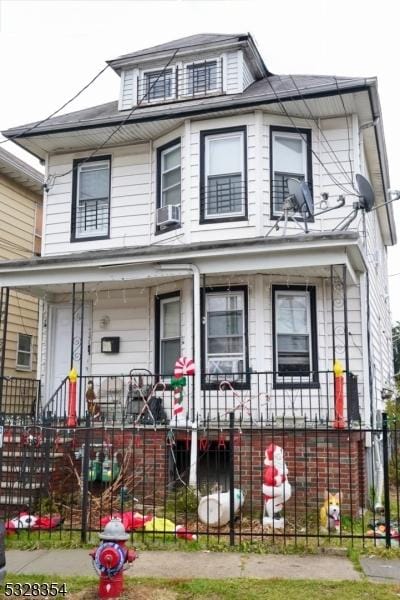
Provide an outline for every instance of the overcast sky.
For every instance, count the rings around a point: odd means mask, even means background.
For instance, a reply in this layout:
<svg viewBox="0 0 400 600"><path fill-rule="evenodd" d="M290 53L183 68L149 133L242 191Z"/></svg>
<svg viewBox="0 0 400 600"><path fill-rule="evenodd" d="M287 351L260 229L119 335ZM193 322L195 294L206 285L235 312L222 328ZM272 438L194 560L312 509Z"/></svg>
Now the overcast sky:
<svg viewBox="0 0 400 600"><path fill-rule="evenodd" d="M399 9L397 0L263 0L232 1L224 0L136 1L60 0L36 1L0 0L0 130L41 119L53 112L89 81L105 65L104 61L129 52L195 33L239 33L249 31L253 36L268 68L275 73L344 75L349 76L378 76L379 87L390 167L391 188L400 188L399 49ZM67 112L117 99L120 78L108 69L91 88L68 108ZM400 275L390 278L391 302L393 318L400 320ZM389 273L400 273L400 245L389 250ZM37 161L10 142L2 146L40 168ZM398 233L400 239L400 201L394 204Z"/></svg>

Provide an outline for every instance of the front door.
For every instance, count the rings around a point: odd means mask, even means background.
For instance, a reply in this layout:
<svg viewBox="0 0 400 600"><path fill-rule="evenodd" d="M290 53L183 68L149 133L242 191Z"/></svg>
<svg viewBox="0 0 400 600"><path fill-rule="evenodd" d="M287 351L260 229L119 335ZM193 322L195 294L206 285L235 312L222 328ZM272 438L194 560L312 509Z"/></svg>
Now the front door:
<svg viewBox="0 0 400 600"><path fill-rule="evenodd" d="M90 306L85 305L84 311L83 334L83 339L81 344L81 308L79 307L75 310L74 331L74 339L72 342L72 309L71 305L61 305L53 305L49 306L48 331L47 364L46 388L47 402L70 371L71 351L71 343L73 343L73 362L78 374L84 376L89 374L90 360L89 352L91 315ZM80 359L82 351L82 374L80 371ZM57 412L64 412L64 408L61 404Z"/></svg>

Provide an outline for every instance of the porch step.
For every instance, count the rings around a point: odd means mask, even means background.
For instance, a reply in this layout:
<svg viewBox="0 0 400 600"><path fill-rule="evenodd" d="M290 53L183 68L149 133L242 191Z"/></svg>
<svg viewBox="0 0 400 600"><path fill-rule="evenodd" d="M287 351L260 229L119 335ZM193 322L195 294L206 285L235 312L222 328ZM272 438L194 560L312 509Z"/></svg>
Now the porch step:
<svg viewBox="0 0 400 600"><path fill-rule="evenodd" d="M6 505L7 507L12 506L14 508L22 506L28 506L32 504L32 497L6 496L0 495L0 505Z"/></svg>
<svg viewBox="0 0 400 600"><path fill-rule="evenodd" d="M42 487L42 483L36 483L28 481L26 482L16 481L12 482L8 481L1 481L0 484L0 488L3 489L17 489L30 490L39 489Z"/></svg>
<svg viewBox="0 0 400 600"><path fill-rule="evenodd" d="M8 458L17 458L21 457L30 458L40 459L44 458L44 452L40 452L40 450L36 450L32 452L22 452L18 451L14 452L6 450L2 452L2 456ZM64 456L64 453L60 452L53 452L49 455L49 459L60 458Z"/></svg>
<svg viewBox="0 0 400 600"><path fill-rule="evenodd" d="M23 469L23 465L17 464L3 464L1 467L1 472L6 473L18 474L21 472L40 474L44 472L43 466L32 467L31 465L26 465Z"/></svg>

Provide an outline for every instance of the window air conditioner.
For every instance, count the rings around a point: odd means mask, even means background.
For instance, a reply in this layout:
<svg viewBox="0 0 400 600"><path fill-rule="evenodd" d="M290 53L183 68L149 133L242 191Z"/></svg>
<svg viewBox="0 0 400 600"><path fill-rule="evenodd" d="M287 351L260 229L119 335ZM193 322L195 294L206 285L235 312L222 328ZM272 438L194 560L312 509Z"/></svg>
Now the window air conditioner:
<svg viewBox="0 0 400 600"><path fill-rule="evenodd" d="M157 226L161 227L162 226L166 226L172 224L180 223L180 205L168 205L157 209L157 213L156 218L157 222Z"/></svg>

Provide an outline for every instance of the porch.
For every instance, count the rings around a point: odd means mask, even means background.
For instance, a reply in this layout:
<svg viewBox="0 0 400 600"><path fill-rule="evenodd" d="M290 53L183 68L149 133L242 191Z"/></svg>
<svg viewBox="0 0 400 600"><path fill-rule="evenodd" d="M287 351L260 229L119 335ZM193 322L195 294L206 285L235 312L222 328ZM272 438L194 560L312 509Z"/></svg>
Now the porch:
<svg viewBox="0 0 400 600"><path fill-rule="evenodd" d="M232 412L244 423L271 423L276 420L301 419L323 423L335 421L335 381L332 364L339 359L344 371L344 418L346 422L369 422L368 360L365 343L366 320L361 309L363 289L359 248L340 234L334 241L324 234L325 251L316 252L315 237L297 236L282 253L282 241L257 240L245 255L224 253L218 248L214 256L204 256L198 247L196 262L177 262L173 254L167 259L108 254L100 258L93 256L39 259L5 276L4 281L41 298L41 320L37 384L40 398L30 403L30 414L62 423L67 423L70 397L67 375L72 368L77 370L76 400L78 425L88 410L96 423L148 425L169 424L173 416L174 388L171 381L175 362L179 356L193 357L196 369L195 376L187 376L181 393L186 423L205 422L217 427ZM3 381L2 412L25 415L27 402L15 399L24 394L20 383Z"/></svg>

